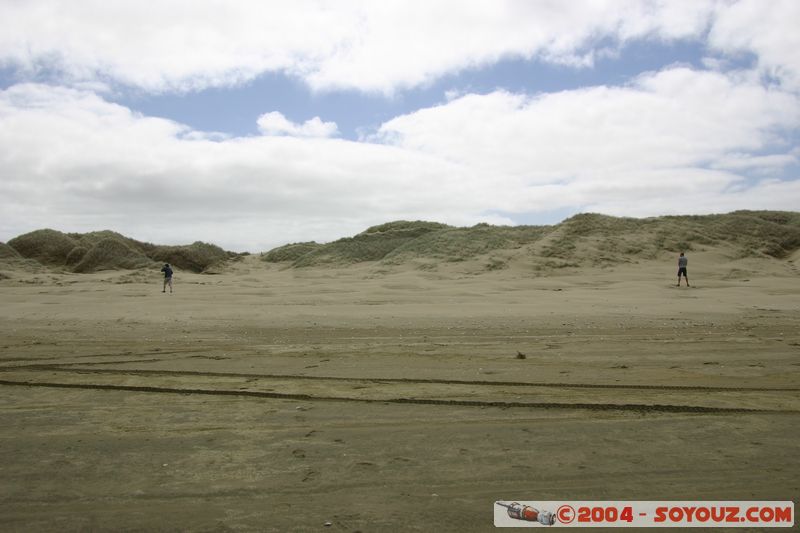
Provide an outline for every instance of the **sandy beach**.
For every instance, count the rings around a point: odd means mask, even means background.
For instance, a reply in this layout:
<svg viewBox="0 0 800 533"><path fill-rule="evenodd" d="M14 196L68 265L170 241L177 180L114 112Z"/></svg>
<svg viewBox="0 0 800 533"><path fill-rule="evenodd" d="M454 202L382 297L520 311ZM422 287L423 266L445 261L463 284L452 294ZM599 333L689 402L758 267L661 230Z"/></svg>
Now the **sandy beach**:
<svg viewBox="0 0 800 533"><path fill-rule="evenodd" d="M176 272L174 294L162 293L158 271L111 271L89 274L15 271L1 283L0 420L2 528L9 531L107 530L278 531L490 531L495 500L535 500L795 500L800 494L797 442L800 435L800 281L793 260L771 262L772 270L748 273L746 261L720 268L719 257L710 252L693 254L693 287L675 287L672 265L659 261L542 276L520 265L475 276L466 264L445 265L435 272L369 263L346 268L290 269L249 256L216 276Z"/></svg>

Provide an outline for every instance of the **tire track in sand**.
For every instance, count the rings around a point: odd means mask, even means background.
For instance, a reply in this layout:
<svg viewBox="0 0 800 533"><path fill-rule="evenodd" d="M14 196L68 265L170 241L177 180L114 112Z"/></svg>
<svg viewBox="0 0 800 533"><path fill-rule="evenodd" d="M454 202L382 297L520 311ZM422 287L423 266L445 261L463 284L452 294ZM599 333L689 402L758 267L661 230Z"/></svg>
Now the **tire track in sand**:
<svg viewBox="0 0 800 533"><path fill-rule="evenodd" d="M421 378L395 378L320 376L297 374L271 374L173 370L76 368L80 366L122 364L130 362L156 362L160 360L137 360L94 363L40 364L0 367L0 372L8 372L16 370L60 372L94 374L129 375L135 376L212 377L332 381L378 383L433 384L482 386L561 388L636 390L704 392L800 392L800 388L738 387L666 385L616 384L557 383L544 383L486 380L468 380Z"/></svg>
<svg viewBox="0 0 800 533"><path fill-rule="evenodd" d="M651 404L568 403L483 401L475 400L453 400L401 398L376 399L332 396L316 396L305 394L298 394L220 389L204 389L100 384L78 383L37 382L0 380L0 386L38 387L47 388L135 392L165 394L228 396L251 398L334 402L400 404L476 407L589 410L598 411L622 411L711 414L787 414L798 415L800 411L792 410L714 407L685 405Z"/></svg>

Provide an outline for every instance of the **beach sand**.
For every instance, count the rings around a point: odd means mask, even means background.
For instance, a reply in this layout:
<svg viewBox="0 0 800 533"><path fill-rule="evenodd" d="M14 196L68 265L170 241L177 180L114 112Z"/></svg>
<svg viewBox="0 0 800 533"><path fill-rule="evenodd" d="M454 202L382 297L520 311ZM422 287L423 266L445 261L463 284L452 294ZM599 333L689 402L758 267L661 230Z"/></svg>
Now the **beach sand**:
<svg viewBox="0 0 800 533"><path fill-rule="evenodd" d="M419 268L368 263L346 268L289 269L250 256L213 276L176 272L174 294L162 294L158 271L109 271L92 274L10 271L0 281L0 529L7 531L142 530L231 531L490 531L495 500L797 500L800 495L800 284L796 255L785 261L730 260L712 252L690 254L690 288L676 286L674 261L644 261L601 269L566 268L542 274L517 261L500 270L478 274L468 262Z"/></svg>

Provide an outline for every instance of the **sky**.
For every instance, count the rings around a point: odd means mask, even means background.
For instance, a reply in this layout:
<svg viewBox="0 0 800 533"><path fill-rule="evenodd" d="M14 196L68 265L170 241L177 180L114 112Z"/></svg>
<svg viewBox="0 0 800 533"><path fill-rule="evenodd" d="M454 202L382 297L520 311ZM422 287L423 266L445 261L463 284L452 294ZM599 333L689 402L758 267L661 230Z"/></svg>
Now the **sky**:
<svg viewBox="0 0 800 533"><path fill-rule="evenodd" d="M742 209L797 210L800 203L800 2L793 0L575 0L456 0L312 1L165 0L154 4L121 0L0 0L0 171L0 242L45 226L69 233L110 229L136 239L162 244L212 242L230 250L258 252L291 242L335 240L391 220L427 220L462 226L477 224L553 224L582 211L634 217L719 213Z"/></svg>

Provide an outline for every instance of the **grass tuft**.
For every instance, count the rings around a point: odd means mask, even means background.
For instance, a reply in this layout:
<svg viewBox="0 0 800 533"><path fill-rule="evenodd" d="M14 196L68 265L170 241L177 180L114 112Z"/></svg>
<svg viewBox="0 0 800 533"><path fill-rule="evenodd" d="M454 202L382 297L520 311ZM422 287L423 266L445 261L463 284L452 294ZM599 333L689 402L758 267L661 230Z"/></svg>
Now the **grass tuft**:
<svg viewBox="0 0 800 533"><path fill-rule="evenodd" d="M106 238L98 241L87 251L83 254L80 260L73 268L74 272L87 273L105 270L128 269L135 269L154 265L153 261L139 251L129 246L117 238Z"/></svg>

